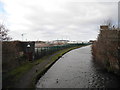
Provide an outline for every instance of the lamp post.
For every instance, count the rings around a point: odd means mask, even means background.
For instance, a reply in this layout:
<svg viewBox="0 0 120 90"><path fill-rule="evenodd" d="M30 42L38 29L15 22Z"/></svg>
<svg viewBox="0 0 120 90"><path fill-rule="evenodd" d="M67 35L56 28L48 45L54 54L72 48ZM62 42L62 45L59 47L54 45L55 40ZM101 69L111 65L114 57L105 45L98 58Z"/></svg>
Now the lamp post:
<svg viewBox="0 0 120 90"><path fill-rule="evenodd" d="M24 39L24 35L27 33L23 33L21 34L22 38L22 42Z"/></svg>

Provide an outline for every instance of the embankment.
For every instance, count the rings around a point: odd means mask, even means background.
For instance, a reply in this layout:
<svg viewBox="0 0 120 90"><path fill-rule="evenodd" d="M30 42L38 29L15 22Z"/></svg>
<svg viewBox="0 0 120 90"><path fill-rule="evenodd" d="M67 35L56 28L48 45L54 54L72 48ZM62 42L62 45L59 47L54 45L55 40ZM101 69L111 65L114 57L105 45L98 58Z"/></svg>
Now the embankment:
<svg viewBox="0 0 120 90"><path fill-rule="evenodd" d="M10 72L8 72L7 77L4 78L4 83L3 88L34 88L37 81L53 64L64 54L71 50L78 48L81 48L79 47L84 46L86 45L82 45L80 46L74 47L69 48L61 50L56 52L51 55L46 56L38 60L33 61L23 65L15 69Z"/></svg>
<svg viewBox="0 0 120 90"><path fill-rule="evenodd" d="M92 52L94 60L95 60L103 65L105 69L106 68L109 72L113 72L120 75L120 30L116 29L101 29L100 31L100 35L99 33L97 41L93 43L92 48Z"/></svg>

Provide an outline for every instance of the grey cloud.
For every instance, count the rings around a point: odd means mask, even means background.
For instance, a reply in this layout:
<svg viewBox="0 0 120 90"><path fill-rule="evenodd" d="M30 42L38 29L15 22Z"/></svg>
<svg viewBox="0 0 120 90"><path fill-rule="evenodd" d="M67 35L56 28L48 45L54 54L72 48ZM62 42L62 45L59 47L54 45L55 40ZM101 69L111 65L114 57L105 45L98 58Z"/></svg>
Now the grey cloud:
<svg viewBox="0 0 120 90"><path fill-rule="evenodd" d="M30 12L23 17L29 22L31 22L27 24L27 23L20 24L24 26L24 27L28 27L28 31L37 35L42 35L38 38L44 39L43 38L47 40L50 39L54 39L58 37L60 38L63 37L69 37L74 40L84 40L82 39L88 40L96 37L98 33L99 28L98 26L102 23L104 19L113 17L113 20L116 21L117 15L116 16L117 11L116 8L116 3L97 3L99 2L95 3L91 2L92 3L84 3L76 2L72 1L72 2L65 3L65 4L61 6L62 10L58 12L47 12L43 7L34 5L23 5L25 8L30 10ZM73 25L74 27L69 27ZM30 36L29 37L30 39Z"/></svg>

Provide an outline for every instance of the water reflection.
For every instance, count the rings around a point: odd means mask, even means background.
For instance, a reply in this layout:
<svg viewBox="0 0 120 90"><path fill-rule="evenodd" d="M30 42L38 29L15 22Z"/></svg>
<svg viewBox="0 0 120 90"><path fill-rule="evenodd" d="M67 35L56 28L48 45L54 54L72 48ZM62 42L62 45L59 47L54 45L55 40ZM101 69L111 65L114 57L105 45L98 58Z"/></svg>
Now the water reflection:
<svg viewBox="0 0 120 90"><path fill-rule="evenodd" d="M36 86L38 88L101 88L108 87L110 88L119 87L120 80L114 75L108 73L102 68L100 68L97 64L96 65L92 59L91 50L91 46L88 46L73 50L69 52L60 58L45 74L38 82Z"/></svg>

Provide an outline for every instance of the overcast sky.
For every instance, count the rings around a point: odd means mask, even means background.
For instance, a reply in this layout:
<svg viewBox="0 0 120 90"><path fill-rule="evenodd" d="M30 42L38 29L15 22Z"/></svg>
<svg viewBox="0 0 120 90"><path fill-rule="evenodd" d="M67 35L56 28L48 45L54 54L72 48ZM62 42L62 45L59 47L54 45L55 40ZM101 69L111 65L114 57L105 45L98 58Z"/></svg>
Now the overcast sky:
<svg viewBox="0 0 120 90"><path fill-rule="evenodd" d="M21 34L24 33L24 35L23 39L26 40L49 40L64 39L75 40L84 41L94 39L92 40L96 39L99 31L99 25L104 23L107 19L111 19L115 25L116 23L117 25L118 11L118 0L109 0L105 1L99 0L3 0L1 1L0 2L0 22L4 22L10 31L9 34L13 39L14 40L22 40L22 38Z"/></svg>

